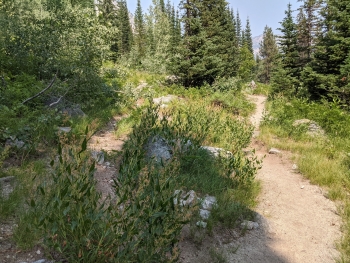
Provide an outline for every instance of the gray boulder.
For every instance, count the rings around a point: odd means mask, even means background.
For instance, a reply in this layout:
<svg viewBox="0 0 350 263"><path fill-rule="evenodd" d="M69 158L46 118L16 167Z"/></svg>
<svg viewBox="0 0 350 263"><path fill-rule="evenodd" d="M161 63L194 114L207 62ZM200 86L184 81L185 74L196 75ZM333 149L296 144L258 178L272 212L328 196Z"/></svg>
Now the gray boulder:
<svg viewBox="0 0 350 263"><path fill-rule="evenodd" d="M301 125L306 125L308 130L307 133L308 135L313 136L321 136L325 134L325 133L321 126L320 126L314 121L307 119L298 119L300 120L295 120L293 124L294 127L297 127Z"/></svg>
<svg viewBox="0 0 350 263"><path fill-rule="evenodd" d="M146 147L146 157L149 159L154 159L157 163L166 162L172 158L172 150L167 141L163 138L159 136L155 136L151 138L150 138L147 143L145 149Z"/></svg>

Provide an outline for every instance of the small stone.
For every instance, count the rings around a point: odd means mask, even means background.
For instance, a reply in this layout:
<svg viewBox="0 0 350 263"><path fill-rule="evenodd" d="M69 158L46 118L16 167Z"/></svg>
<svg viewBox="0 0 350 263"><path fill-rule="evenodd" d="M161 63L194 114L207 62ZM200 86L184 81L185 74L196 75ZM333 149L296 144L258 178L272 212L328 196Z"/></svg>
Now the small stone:
<svg viewBox="0 0 350 263"><path fill-rule="evenodd" d="M206 222L202 221L198 221L196 224L197 226L202 228L206 228L207 224Z"/></svg>
<svg viewBox="0 0 350 263"><path fill-rule="evenodd" d="M105 162L105 166L110 166L110 162Z"/></svg>
<svg viewBox="0 0 350 263"><path fill-rule="evenodd" d="M301 189L304 189L305 188L304 184L302 187L301 185Z"/></svg>
<svg viewBox="0 0 350 263"><path fill-rule="evenodd" d="M38 260L32 263L51 263L54 261L49 261L45 259L42 259Z"/></svg>
<svg viewBox="0 0 350 263"><path fill-rule="evenodd" d="M200 209L200 216L203 220L207 220L208 219L210 215L210 211L202 209Z"/></svg>
<svg viewBox="0 0 350 263"><path fill-rule="evenodd" d="M42 251L38 250L37 249L36 254L40 255L42 253L40 252Z"/></svg>
<svg viewBox="0 0 350 263"><path fill-rule="evenodd" d="M257 229L259 228L259 224L257 222L247 221L246 220L241 223L241 228L249 230Z"/></svg>
<svg viewBox="0 0 350 263"><path fill-rule="evenodd" d="M298 170L298 168L297 164L293 164L292 169L294 170Z"/></svg>
<svg viewBox="0 0 350 263"><path fill-rule="evenodd" d="M212 196L206 196L202 202L201 205L202 209L211 211L213 207L217 205L217 202L216 197Z"/></svg>
<svg viewBox="0 0 350 263"><path fill-rule="evenodd" d="M200 148L205 150L209 152L212 156L217 157L221 156L224 157L231 157L233 154L229 151L227 151L221 148L218 148L210 146L201 146Z"/></svg>
<svg viewBox="0 0 350 263"><path fill-rule="evenodd" d="M58 127L58 130L61 132L65 133L69 133L72 129L71 127Z"/></svg>
<svg viewBox="0 0 350 263"><path fill-rule="evenodd" d="M166 95L168 96L163 96L158 98L154 98L153 101L155 104L159 104L163 105L168 104L173 101L177 99L178 99L178 97L174 95Z"/></svg>
<svg viewBox="0 0 350 263"><path fill-rule="evenodd" d="M92 151L91 154L93 159L100 165L102 165L104 162L104 152L102 151Z"/></svg>
<svg viewBox="0 0 350 263"><path fill-rule="evenodd" d="M281 151L275 148L271 148L269 151L269 154L280 154L281 152Z"/></svg>
<svg viewBox="0 0 350 263"><path fill-rule="evenodd" d="M181 190L175 190L174 195L174 196L178 196L180 193L180 197L179 202L181 206L190 206L194 205L197 198L195 191L191 190L187 193L183 193L185 192ZM176 205L178 204L177 200L178 202L177 198L174 198L174 205Z"/></svg>

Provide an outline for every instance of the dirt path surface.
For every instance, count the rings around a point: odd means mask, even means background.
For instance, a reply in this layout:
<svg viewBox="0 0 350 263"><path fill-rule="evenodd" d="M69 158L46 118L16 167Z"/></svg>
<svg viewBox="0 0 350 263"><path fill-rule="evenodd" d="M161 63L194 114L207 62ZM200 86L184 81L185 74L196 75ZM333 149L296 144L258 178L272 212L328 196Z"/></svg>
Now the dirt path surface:
<svg viewBox="0 0 350 263"><path fill-rule="evenodd" d="M336 213L336 205L325 197L322 189L314 185L293 170L293 164L288 160L287 151L277 155L268 153L267 148L258 141L253 138L250 148L255 148L258 157L265 156L262 167L257 174L257 179L261 181L262 190L256 210L257 214L257 222L261 225L258 229L247 231L246 235L225 246L238 248L237 252L229 255L229 262L240 262L251 263L260 262L273 263L277 262L294 263L322 263L335 262L339 255L335 247L335 243L340 237L340 230L341 219ZM257 109L251 120L255 127L257 135L264 108L266 98L262 96L250 96L249 98L257 105Z"/></svg>

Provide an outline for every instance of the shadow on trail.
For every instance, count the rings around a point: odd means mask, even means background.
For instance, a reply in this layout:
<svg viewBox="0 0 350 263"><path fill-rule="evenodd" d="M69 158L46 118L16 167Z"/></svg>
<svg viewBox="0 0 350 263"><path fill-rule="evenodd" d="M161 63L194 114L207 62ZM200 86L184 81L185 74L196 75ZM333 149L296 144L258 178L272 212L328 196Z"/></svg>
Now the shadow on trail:
<svg viewBox="0 0 350 263"><path fill-rule="evenodd" d="M228 262L256 263L291 263L291 261L286 258L282 255L273 249L274 243L278 242L277 238L270 232L270 228L268 224L266 219L261 215L257 214L256 220L259 224L259 229L248 230L245 234L234 241L229 245L237 249L236 253L232 254L229 258Z"/></svg>

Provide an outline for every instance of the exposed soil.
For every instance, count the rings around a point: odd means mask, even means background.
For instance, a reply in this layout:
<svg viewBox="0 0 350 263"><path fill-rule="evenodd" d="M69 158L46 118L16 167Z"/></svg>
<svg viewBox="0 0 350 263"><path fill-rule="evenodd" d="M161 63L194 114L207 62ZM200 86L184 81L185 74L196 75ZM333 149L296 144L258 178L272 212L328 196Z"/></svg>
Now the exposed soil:
<svg viewBox="0 0 350 263"><path fill-rule="evenodd" d="M335 242L341 237L340 229L341 219L337 214L335 204L324 196L324 192L320 187L313 185L300 174L293 169L293 165L288 158L289 153L283 152L279 155L268 154L266 147L254 138L250 146L256 149L256 154L260 157L266 155L262 168L258 173L257 178L262 182L262 190L256 210L257 214L257 221L261 227L257 230L250 231L243 237L232 243L240 248L230 259L230 262L318 262L335 262L340 253L335 249ZM257 109L251 119L257 130L263 113L266 98L261 96L250 96L250 99L256 103Z"/></svg>
<svg viewBox="0 0 350 263"><path fill-rule="evenodd" d="M256 148L256 155L260 158L266 156L263 161L262 168L257 175L257 179L261 181L262 189L259 199L259 203L255 210L257 215L255 221L259 223L259 229L248 230L244 234L238 230L215 231L212 237L204 237L201 245L197 246L188 239L188 234L181 243L181 262L214 262L212 254L222 255L230 262L254 263L258 262L275 263L307 263L312 262L323 263L334 262L339 257L339 253L335 248L335 243L341 236L340 230L341 220L337 214L335 204L325 197L323 190L319 187L312 184L292 168L293 164L289 159L290 153L282 151L280 155L268 154L268 149L255 138L254 137L249 148ZM263 115L266 97L261 96L248 96L257 105L256 111L251 120L255 127L255 137L259 134L259 125ZM222 262L218 257L217 262Z"/></svg>

